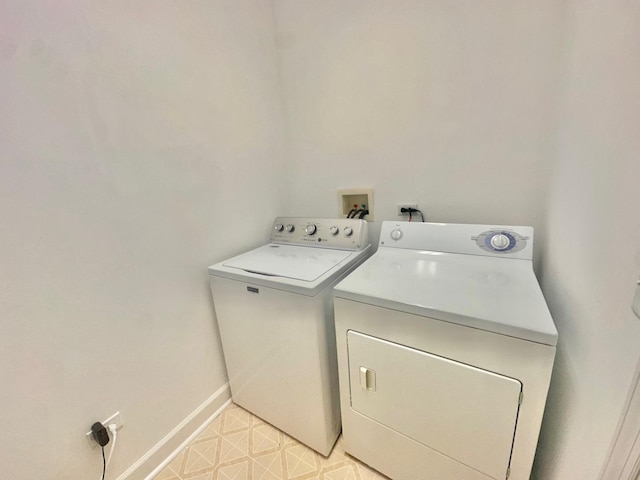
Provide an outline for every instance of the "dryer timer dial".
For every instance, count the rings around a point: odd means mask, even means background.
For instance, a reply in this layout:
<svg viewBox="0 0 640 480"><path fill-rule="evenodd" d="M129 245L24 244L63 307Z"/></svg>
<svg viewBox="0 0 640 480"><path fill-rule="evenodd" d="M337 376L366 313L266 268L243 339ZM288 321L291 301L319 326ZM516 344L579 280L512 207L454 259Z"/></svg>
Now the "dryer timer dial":
<svg viewBox="0 0 640 480"><path fill-rule="evenodd" d="M523 250L526 246L529 238L510 230L502 229L496 229L483 232L477 236L471 238L476 242L477 246L481 249L488 252L500 254L513 254Z"/></svg>
<svg viewBox="0 0 640 480"><path fill-rule="evenodd" d="M503 250L507 249L510 245L510 239L505 235L500 233L492 236L490 242L493 247L497 250Z"/></svg>

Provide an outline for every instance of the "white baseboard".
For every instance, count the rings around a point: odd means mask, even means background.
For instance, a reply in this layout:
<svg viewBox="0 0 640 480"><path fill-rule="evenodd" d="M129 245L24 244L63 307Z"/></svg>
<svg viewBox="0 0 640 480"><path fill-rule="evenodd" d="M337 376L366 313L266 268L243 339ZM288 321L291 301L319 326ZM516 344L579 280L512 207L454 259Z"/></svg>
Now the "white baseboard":
<svg viewBox="0 0 640 480"><path fill-rule="evenodd" d="M226 383L190 414L144 455L116 479L119 480L151 480L163 469L198 435L214 420L231 401L230 385Z"/></svg>

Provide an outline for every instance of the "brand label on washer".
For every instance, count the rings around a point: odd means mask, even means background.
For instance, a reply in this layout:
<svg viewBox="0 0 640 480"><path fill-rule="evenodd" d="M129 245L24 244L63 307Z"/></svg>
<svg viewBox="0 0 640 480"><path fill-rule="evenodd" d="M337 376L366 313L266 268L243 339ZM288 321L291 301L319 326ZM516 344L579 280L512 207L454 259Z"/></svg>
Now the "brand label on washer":
<svg viewBox="0 0 640 480"><path fill-rule="evenodd" d="M254 293L258 294L259 293L259 289L255 287L248 286L246 287L248 292Z"/></svg>

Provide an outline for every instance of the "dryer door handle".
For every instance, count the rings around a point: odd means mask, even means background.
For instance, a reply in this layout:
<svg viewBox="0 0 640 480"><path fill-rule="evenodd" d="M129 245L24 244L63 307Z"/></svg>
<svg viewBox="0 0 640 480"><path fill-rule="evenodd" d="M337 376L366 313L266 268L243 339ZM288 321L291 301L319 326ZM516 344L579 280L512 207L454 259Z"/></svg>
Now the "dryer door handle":
<svg viewBox="0 0 640 480"><path fill-rule="evenodd" d="M363 389L374 392L376 391L376 373L374 370L361 366L359 372L360 370L360 384Z"/></svg>

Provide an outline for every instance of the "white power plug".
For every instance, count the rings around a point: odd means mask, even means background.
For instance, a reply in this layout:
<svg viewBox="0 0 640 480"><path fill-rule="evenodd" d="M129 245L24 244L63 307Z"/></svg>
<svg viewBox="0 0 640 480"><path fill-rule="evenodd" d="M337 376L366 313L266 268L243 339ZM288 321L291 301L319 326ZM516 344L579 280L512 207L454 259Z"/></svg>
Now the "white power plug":
<svg viewBox="0 0 640 480"><path fill-rule="evenodd" d="M111 435L111 446L110 451L108 457L106 461L105 468L109 465L111 459L116 445L117 435L117 425L116 423L112 423L108 425L108 429Z"/></svg>

